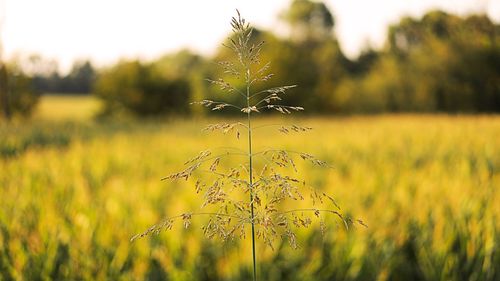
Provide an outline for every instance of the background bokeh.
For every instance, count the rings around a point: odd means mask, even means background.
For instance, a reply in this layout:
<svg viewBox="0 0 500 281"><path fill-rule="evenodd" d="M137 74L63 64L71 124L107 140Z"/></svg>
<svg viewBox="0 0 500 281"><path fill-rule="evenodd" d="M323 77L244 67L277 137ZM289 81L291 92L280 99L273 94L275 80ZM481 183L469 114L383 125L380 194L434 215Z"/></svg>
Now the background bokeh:
<svg viewBox="0 0 500 281"><path fill-rule="evenodd" d="M299 249L292 249L286 240L276 242L274 251L259 242L257 248L259 280L500 280L500 109L500 25L485 13L458 14L441 10L429 10L418 16L403 16L388 27L383 44L375 47L367 44L357 57L345 54L335 28L337 22L334 9L327 3L298 0L288 2L276 18L280 29L256 28L251 39L253 43L265 42L261 54L262 65L269 61L273 79L252 88L256 91L274 86L298 84L286 94L283 103L305 107L305 113L287 116L265 113L256 116L255 125L294 124L313 127L311 132L284 134L268 126L254 132L255 150L273 147L304 151L330 163L334 169L321 169L298 161L298 172L290 172L318 189L333 195L346 215L363 220L367 227L358 226L346 230L335 217L327 217L327 231L323 235L318 224L298 232ZM248 238L227 242L206 239L201 228L207 218L197 217L186 230L179 221L170 231L130 242L131 237L168 216L199 210L203 197L194 190L195 179L167 182L159 179L182 169L184 162L204 149L223 151L227 146L246 147L246 136L202 132L206 124L240 121L241 111L212 112L189 104L204 98L239 102L204 80L226 76L216 62L230 60L234 54L221 45L210 54L184 49L150 59L126 58L104 66L91 60L76 61L69 71L62 72L56 60L32 53L0 58L0 280L249 280L251 276L251 242ZM220 162L221 170L238 165L238 158ZM229 79L237 87L243 87L241 81ZM230 37L229 23L223 31Z"/></svg>

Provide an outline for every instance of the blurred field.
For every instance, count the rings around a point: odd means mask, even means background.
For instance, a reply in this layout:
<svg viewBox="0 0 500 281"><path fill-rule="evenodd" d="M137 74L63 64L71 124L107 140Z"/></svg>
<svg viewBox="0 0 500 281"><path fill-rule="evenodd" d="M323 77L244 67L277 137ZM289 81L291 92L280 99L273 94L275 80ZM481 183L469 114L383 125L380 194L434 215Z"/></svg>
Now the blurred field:
<svg viewBox="0 0 500 281"><path fill-rule="evenodd" d="M204 239L200 229L204 219L195 219L191 228L185 230L179 222L172 231L130 243L130 237L167 216L199 208L200 199L194 191L194 180L165 183L159 178L181 169L183 161L204 149L246 145L244 136L239 141L233 136L202 133L201 128L217 120L160 120L144 122L114 122L103 124L55 121L33 121L28 124L0 125L0 280L250 280L250 239L225 244ZM368 227L345 230L332 218L324 237L317 232L317 225L299 236L300 249L293 250L285 243L274 252L260 245L257 250L261 280L500 280L500 116L377 116L367 117L294 119L288 121L314 127L309 134L282 135L271 129L257 130L255 147L281 147L309 152L333 164L334 170L324 170L301 164L299 175L313 185L334 195L345 213L364 220ZM282 122L276 118L258 119L257 124ZM42 116L51 116L52 109L41 107ZM83 109L73 111L83 120ZM63 99L54 104L64 105Z"/></svg>
<svg viewBox="0 0 500 281"><path fill-rule="evenodd" d="M47 94L42 96L38 105L34 113L34 119L55 120L86 120L90 119L99 111L101 104L99 100L92 96L86 95L71 95L51 94Z"/></svg>

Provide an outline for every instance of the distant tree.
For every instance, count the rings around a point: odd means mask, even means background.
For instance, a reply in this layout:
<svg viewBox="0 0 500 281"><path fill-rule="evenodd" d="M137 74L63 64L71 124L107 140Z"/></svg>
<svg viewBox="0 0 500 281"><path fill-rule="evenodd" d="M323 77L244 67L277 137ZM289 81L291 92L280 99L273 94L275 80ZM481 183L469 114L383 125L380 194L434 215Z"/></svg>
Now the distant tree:
<svg viewBox="0 0 500 281"><path fill-rule="evenodd" d="M153 67L165 80L185 80L189 85L189 101L199 101L209 96L209 85L203 78L208 76L210 71L210 65L205 58L199 55L195 54L188 50L182 50L176 53L165 55L153 63ZM189 111L196 114L199 114L203 112L202 108L198 107L190 107Z"/></svg>
<svg viewBox="0 0 500 281"><path fill-rule="evenodd" d="M33 88L32 78L26 74L14 63L9 63L9 65L0 65L0 73L1 87L0 91L2 95L1 100L2 104L1 107L3 112L3 116L7 119L16 116L23 117L27 117L31 114L39 99L39 93Z"/></svg>
<svg viewBox="0 0 500 281"><path fill-rule="evenodd" d="M281 18L290 26L291 34L287 55L287 75L278 74L288 81L296 81L299 86L296 90L300 93L290 97L291 102L303 104L307 108L314 108L316 112L331 112L334 107L332 103L332 97L341 81L347 73L350 63L341 50L333 29L335 22L331 12L324 3L307 0L293 0L289 8L281 14Z"/></svg>
<svg viewBox="0 0 500 281"><path fill-rule="evenodd" d="M343 82L335 99L336 104L344 111L367 112L435 111L454 112L500 112L500 38L499 25L495 24L485 15L474 15L463 18L440 11L431 11L419 19L407 17L401 19L399 23L389 28L386 49L382 50L371 64L370 70L359 77L350 77Z"/></svg>
<svg viewBox="0 0 500 281"><path fill-rule="evenodd" d="M4 22L5 18L3 15L5 12L4 2L0 2L1 7L0 18L0 110L2 114L0 118L2 117L10 121L11 115L11 110L9 97L8 86L8 74L7 67L3 60L3 43L1 40L1 36Z"/></svg>
<svg viewBox="0 0 500 281"><path fill-rule="evenodd" d="M9 94L8 87L8 70L6 65L3 60L3 49L2 42L0 39L0 109L3 118L7 120L11 119L12 112L10 104ZM4 17L0 17L0 36L2 30Z"/></svg>
<svg viewBox="0 0 500 281"><path fill-rule="evenodd" d="M8 76L7 67L1 60L0 63L0 96L1 108L3 116L6 120L10 120L11 118L12 113L9 96L8 80Z"/></svg>
<svg viewBox="0 0 500 281"><path fill-rule="evenodd" d="M154 68L158 70L161 74L167 77L176 79L188 76L195 75L196 72L201 71L205 71L207 64L207 62L205 58L188 50L182 50L172 54L168 54L161 57L153 63Z"/></svg>
<svg viewBox="0 0 500 281"><path fill-rule="evenodd" d="M35 54L27 56L19 56L16 60L18 65L25 73L33 78L33 83L34 87L38 92L43 93L74 94L86 94L90 93L96 78L96 72L90 61L76 61L73 65L69 73L65 75L60 74L57 62L53 60L44 58L42 56Z"/></svg>
<svg viewBox="0 0 500 281"><path fill-rule="evenodd" d="M163 76L161 72L151 64L143 64L137 61L123 61L109 69L105 70L99 75L93 92L105 102L105 115L122 111L127 111L135 114L139 116L150 116L163 114L184 113L188 111L187 105L190 99L189 94L190 94L188 81L182 78L172 78Z"/></svg>
<svg viewBox="0 0 500 281"><path fill-rule="evenodd" d="M289 8L282 13L281 18L290 25L291 33L291 38L297 41L314 41L318 40L322 41L323 39L331 36L334 25L334 19L330 11L323 2L315 2L308 0L293 0Z"/></svg>
<svg viewBox="0 0 500 281"><path fill-rule="evenodd" d="M270 67L279 79L272 78L268 85L280 85L287 81L295 81L298 85L293 94L284 96L284 103L301 104L312 112L320 113L430 112L440 111L451 112L500 112L500 56L499 25L494 23L485 14L461 17L440 11L432 11L419 18L405 17L389 28L386 46L381 50L366 48L356 60L347 59L341 50L333 29L335 22L332 14L324 3L308 0L294 0L280 17L290 28L290 37L284 39L262 30L254 30L250 42L256 45L263 41L268 44L261 50L263 59L274 62ZM216 55L215 61L224 61L228 55L228 48L220 48ZM213 87L204 92L209 98L220 93ZM221 74L209 67L209 77L217 77ZM233 85L239 85L236 78L228 78ZM251 86L259 89L259 84Z"/></svg>
<svg viewBox="0 0 500 281"><path fill-rule="evenodd" d="M368 44L361 52L357 58L349 61L346 65L346 69L349 73L350 76L356 76L363 75L369 72L374 65L380 57L381 53L370 46Z"/></svg>
<svg viewBox="0 0 500 281"><path fill-rule="evenodd" d="M79 61L74 64L70 72L65 78L68 82L68 88L65 92L84 94L90 93L96 78L96 74L94 69L92 65L89 61Z"/></svg>

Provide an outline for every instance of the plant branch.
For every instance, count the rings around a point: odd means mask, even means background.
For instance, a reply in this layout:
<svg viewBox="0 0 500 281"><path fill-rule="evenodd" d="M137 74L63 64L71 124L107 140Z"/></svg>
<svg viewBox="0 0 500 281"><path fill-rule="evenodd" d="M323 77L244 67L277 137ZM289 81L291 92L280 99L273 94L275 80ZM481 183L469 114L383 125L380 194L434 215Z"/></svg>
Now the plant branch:
<svg viewBox="0 0 500 281"><path fill-rule="evenodd" d="M250 98L250 99L254 98L254 97L264 93L270 93L283 94L287 91L285 90L291 89L297 87L297 85L291 85L287 86L275 87L260 91L251 95Z"/></svg>
<svg viewBox="0 0 500 281"><path fill-rule="evenodd" d="M173 221L180 218L189 219L193 216L203 216L205 215L218 217L217 216L225 217L234 218L242 220L243 218L235 215L219 213L209 212L199 212L197 213L185 213L178 215L166 218L160 223L154 225L149 228L145 231L141 233L135 235L129 240L132 242L139 238L145 237L150 234L158 234L161 230L166 229L170 229Z"/></svg>

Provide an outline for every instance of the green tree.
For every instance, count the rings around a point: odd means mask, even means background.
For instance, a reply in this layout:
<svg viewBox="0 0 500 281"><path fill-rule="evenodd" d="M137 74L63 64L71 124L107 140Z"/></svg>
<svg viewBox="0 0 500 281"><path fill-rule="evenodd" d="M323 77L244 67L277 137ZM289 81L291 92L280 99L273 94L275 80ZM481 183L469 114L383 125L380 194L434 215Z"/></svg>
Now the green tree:
<svg viewBox="0 0 500 281"><path fill-rule="evenodd" d="M294 0L288 9L283 12L281 17L290 26L291 34L290 41L288 42L290 51L285 53L289 56L278 61L287 61L287 72L284 76L286 80L296 81L299 86L298 91L302 91L299 95L295 95L294 100L290 100L291 103L302 103L304 107L314 109L315 112L329 112L333 109L332 98L337 87L345 75L350 62L341 51L338 41L333 31L335 21L330 11L324 3L305 0Z"/></svg>
<svg viewBox="0 0 500 281"><path fill-rule="evenodd" d="M185 80L189 85L189 101L191 102L203 99L211 95L209 93L210 91L209 86L204 79L213 69L204 57L193 53L187 50L182 50L176 53L165 55L153 63L154 68L163 78L171 80ZM190 107L189 111L194 114L200 114L204 111L199 107Z"/></svg>
<svg viewBox="0 0 500 281"><path fill-rule="evenodd" d="M8 120L11 118L11 109L9 97L8 86L8 76L7 67L0 59L0 96L1 108L3 115L4 118Z"/></svg>
<svg viewBox="0 0 500 281"><path fill-rule="evenodd" d="M331 13L324 3L320 2L315 2L308 0L293 0L290 7L281 14L282 19L289 24L292 38L297 41L314 41L318 40L321 41L326 37L331 36L334 25L334 19Z"/></svg>
<svg viewBox="0 0 500 281"><path fill-rule="evenodd" d="M189 94L190 94L188 81L182 78L176 78L166 77L152 64L143 64L137 61L123 61L109 69L103 71L98 78L93 92L105 102L105 108L103 114L108 114L125 111L130 112L139 116L148 116L164 114L187 113L188 109L186 105L190 99Z"/></svg>
<svg viewBox="0 0 500 281"><path fill-rule="evenodd" d="M72 68L71 72L65 77L68 82L66 92L86 94L91 92L93 84L96 78L96 74L93 65L88 61L81 61L75 63Z"/></svg>
<svg viewBox="0 0 500 281"><path fill-rule="evenodd" d="M500 57L499 40L498 35L499 25L495 25L486 15L476 15L463 18L438 11L428 12L421 20L413 20L411 26L403 22L396 28L397 32L393 37L400 36L402 42L412 42L405 50L397 49L403 65L416 65L414 83L423 83L427 91L433 94L434 100L430 102L435 105L435 109L443 111L500 111L500 107L498 101L500 93L500 72L497 67ZM408 32L410 28L412 32Z"/></svg>
<svg viewBox="0 0 500 281"><path fill-rule="evenodd" d="M360 77L350 77L343 82L333 101L345 112L379 112L384 111L397 112L406 111L485 112L500 111L500 71L498 67L500 61L499 34L499 25L494 24L486 15L475 15L464 18L439 11L431 11L419 19L407 17L401 19L399 23L390 27L387 40L387 47L378 54L369 71Z"/></svg>
<svg viewBox="0 0 500 281"><path fill-rule="evenodd" d="M4 115L7 120L14 116L27 117L31 114L39 99L39 95L36 91L33 86L32 78L24 73L24 72L13 63L12 64L0 66L0 81L1 79L0 91L2 95L1 99L2 105L1 105Z"/></svg>

